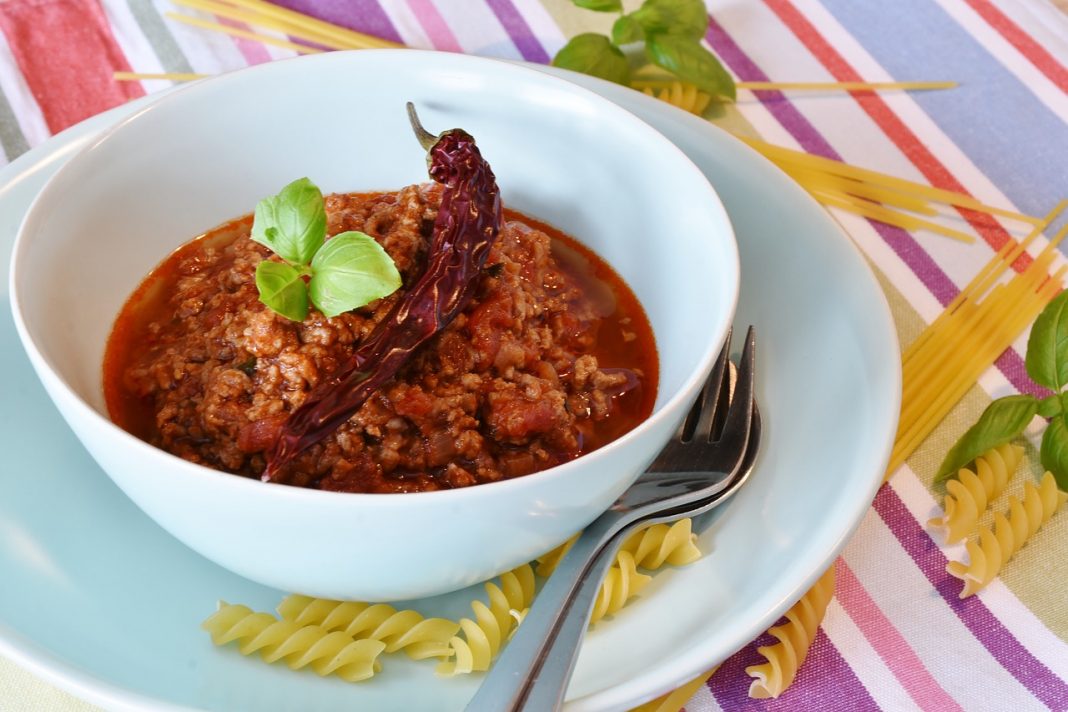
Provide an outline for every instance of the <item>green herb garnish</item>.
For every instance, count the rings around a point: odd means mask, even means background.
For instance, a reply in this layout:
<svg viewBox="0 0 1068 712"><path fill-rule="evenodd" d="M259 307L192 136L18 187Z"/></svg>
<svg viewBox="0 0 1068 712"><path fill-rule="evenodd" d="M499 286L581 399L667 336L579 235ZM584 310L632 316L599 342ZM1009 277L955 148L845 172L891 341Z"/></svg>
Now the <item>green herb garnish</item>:
<svg viewBox="0 0 1068 712"><path fill-rule="evenodd" d="M716 57L700 43L709 25L707 13L703 0L645 0L636 11L624 13L621 0L571 0L577 7L600 12L619 12L620 16L613 25L610 37L594 33L583 33L572 38L553 58L552 65L594 76L624 85L630 85L633 70L631 62L622 47L644 43L645 59L656 66L714 96L734 101L736 94L735 82Z"/></svg>
<svg viewBox="0 0 1068 712"><path fill-rule="evenodd" d="M276 195L261 200L256 207L250 239L266 246L285 262L264 260L257 266L255 278L261 302L277 313L292 320L301 321L307 316L309 301L327 317L333 317L389 295L401 286L401 277L392 259L374 239L362 232L348 231L326 240L326 217L322 193L308 178L301 178L286 186Z"/></svg>
<svg viewBox="0 0 1068 712"><path fill-rule="evenodd" d="M1053 474L1061 491L1068 491L1068 410L1065 406L1068 398L1068 290L1051 301L1037 318L1030 333L1025 361L1027 373L1034 382L1053 391L1052 395L1042 399L1028 394L1007 396L993 401L976 422L960 439L949 452L935 476L935 482L942 482L986 451L1009 442L1022 434L1035 415L1050 419L1041 443L1040 458L1042 466Z"/></svg>

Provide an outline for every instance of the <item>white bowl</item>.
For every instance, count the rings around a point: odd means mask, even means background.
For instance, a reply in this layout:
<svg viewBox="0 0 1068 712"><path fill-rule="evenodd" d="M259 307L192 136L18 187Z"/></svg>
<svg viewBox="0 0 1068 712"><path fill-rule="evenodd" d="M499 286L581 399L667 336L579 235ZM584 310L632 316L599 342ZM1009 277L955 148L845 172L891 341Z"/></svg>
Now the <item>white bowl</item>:
<svg viewBox="0 0 1068 712"><path fill-rule="evenodd" d="M447 592L496 575L557 545L594 519L640 474L669 437L706 375L734 313L739 273L736 247L725 211L702 173L672 144L634 116L587 90L532 70L498 61L409 49L326 54L263 65L189 86L123 122L63 167L38 196L22 224L12 259L11 296L17 331L41 380L67 422L106 473L156 522L196 551L241 575L276 588L335 598L398 600ZM505 204L561 228L595 250L623 276L643 304L654 330L660 361L659 391L653 414L634 430L606 447L556 468L513 480L452 491L389 495L343 494L266 484L191 464L130 436L108 419L102 391L102 356L114 318L138 282L173 249L206 230L251 210L257 201L298 176L310 176L326 192L393 189L427 180L423 156L406 122L404 102L417 104L423 122L434 132L459 125L474 135L498 178Z"/></svg>

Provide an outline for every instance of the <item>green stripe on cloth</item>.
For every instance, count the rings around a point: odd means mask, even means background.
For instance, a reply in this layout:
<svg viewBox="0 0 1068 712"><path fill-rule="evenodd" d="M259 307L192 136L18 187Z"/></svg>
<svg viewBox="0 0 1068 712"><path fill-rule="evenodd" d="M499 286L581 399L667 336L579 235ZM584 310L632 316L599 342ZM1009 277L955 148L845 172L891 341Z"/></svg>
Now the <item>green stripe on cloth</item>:
<svg viewBox="0 0 1068 712"><path fill-rule="evenodd" d="M193 68L174 39L162 18L150 0L128 0L128 5L136 21L155 52L165 72L174 73L194 73Z"/></svg>
<svg viewBox="0 0 1068 712"><path fill-rule="evenodd" d="M29 149L28 143L24 135L6 96L0 91L0 143L8 160L10 162Z"/></svg>
<svg viewBox="0 0 1068 712"><path fill-rule="evenodd" d="M1059 579L1057 564L1068 556L1068 509L1062 507L1029 541L1000 572L1001 580L1019 599L1055 636L1068 643L1068 601L1064 589L1065 582ZM1018 497L1023 483L1030 474L1021 467L1021 472L1017 473L1015 486L1009 490ZM1001 497L993 504L996 510L1004 513L1007 508L1006 498ZM1034 467L1032 471L1039 471L1041 467ZM1037 475L1032 478L1037 483ZM1037 456L1032 462L1037 463Z"/></svg>

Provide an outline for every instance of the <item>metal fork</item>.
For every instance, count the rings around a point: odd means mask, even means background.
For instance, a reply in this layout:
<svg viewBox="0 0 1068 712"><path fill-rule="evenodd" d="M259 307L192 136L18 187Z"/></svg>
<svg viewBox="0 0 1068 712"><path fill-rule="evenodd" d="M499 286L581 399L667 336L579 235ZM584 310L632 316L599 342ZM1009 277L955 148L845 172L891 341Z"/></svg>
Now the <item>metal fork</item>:
<svg viewBox="0 0 1068 712"><path fill-rule="evenodd" d="M707 511L737 491L750 470L760 437L760 422L754 402L755 334L750 326L737 373L737 380L731 399L730 333L703 391L672 440L646 473L577 539L536 598L523 623L467 707L468 712L489 710L541 712L559 707L574 664L575 653L585 628L598 586L614 556L615 548L634 527Z"/></svg>
<svg viewBox="0 0 1068 712"><path fill-rule="evenodd" d="M546 640L539 654L544 662L538 676L528 684L527 696L520 709L533 711L556 710L562 706L565 693L576 662L580 646L587 629L594 604L607 571L616 562L616 553L628 535L623 534L616 537L600 551L586 576L582 581L568 605L560 612L555 633ZM706 512L724 502L743 485L752 469L759 449L757 445L760 437L761 424L758 410L754 408L749 447L739 473L730 486L708 500L691 508L665 512L640 522L641 527Z"/></svg>

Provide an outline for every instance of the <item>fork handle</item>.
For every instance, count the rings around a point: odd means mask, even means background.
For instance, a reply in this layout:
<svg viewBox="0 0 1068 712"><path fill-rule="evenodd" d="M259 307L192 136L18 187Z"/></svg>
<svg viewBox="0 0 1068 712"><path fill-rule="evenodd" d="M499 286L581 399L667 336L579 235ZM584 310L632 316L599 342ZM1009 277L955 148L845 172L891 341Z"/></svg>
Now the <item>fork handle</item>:
<svg viewBox="0 0 1068 712"><path fill-rule="evenodd" d="M606 544L620 532L622 523L602 515L576 541L538 594L517 633L505 648L465 709L469 712L499 711L504 712L542 712L559 708L572 670L576 655L600 582L613 560L611 555L600 556ZM562 630L561 626L568 618L583 618L577 630L573 623ZM583 616L568 616L572 608L583 611ZM548 653L554 648L560 652L555 656ZM567 632L566 638L557 640L562 632Z"/></svg>
<svg viewBox="0 0 1068 712"><path fill-rule="evenodd" d="M524 703L519 709L529 712L555 711L561 709L582 641L587 630L593 607L607 572L615 561L615 555L624 537L616 536L600 550L587 572L579 584L569 605L560 614L557 625L545 642L540 654L545 662L539 674L527 682Z"/></svg>

